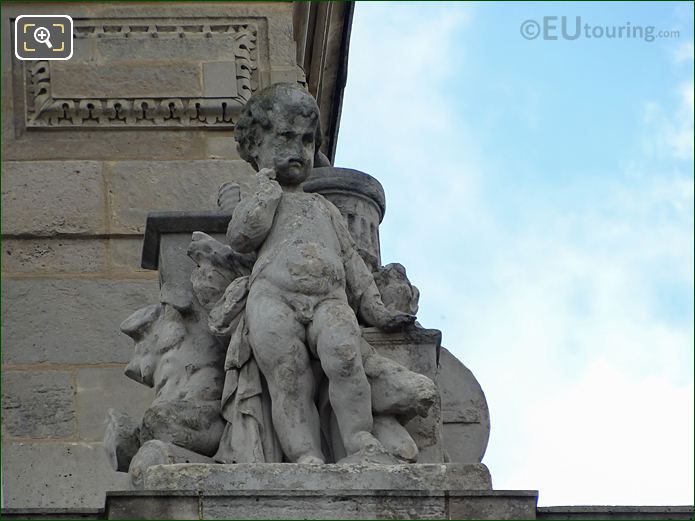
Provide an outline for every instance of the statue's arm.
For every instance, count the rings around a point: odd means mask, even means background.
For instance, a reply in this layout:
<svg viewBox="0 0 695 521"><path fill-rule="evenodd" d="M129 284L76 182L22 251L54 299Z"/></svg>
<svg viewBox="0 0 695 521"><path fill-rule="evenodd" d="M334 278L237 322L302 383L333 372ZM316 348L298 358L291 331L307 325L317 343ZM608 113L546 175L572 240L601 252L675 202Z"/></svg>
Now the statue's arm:
<svg viewBox="0 0 695 521"><path fill-rule="evenodd" d="M232 218L228 226L226 238L230 246L239 253L249 253L258 249L265 239L271 228L276 210L282 196L282 189L274 178L274 172L270 169L264 169L258 173L259 185L255 193L241 200L234 210Z"/></svg>
<svg viewBox="0 0 695 521"><path fill-rule="evenodd" d="M372 274L363 259L359 254L355 243L340 212L333 204L326 200L341 248L346 276L346 288L350 302L361 321L368 325L378 327L386 331L393 331L414 323L416 316L389 309L384 305Z"/></svg>

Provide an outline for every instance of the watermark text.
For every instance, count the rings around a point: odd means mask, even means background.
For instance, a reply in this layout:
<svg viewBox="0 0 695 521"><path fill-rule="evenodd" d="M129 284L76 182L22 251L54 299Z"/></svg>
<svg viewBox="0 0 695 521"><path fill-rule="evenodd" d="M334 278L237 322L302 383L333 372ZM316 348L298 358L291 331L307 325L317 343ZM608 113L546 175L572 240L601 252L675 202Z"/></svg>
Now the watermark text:
<svg viewBox="0 0 695 521"><path fill-rule="evenodd" d="M540 39L547 40L567 40L572 41L582 39L631 39L651 42L656 39L669 38L679 38L681 33L677 30L657 30L655 26L633 24L628 21L621 25L593 24L584 22L580 16L569 17L565 16L545 16L538 20L528 19L521 23L520 30L522 37L528 40Z"/></svg>

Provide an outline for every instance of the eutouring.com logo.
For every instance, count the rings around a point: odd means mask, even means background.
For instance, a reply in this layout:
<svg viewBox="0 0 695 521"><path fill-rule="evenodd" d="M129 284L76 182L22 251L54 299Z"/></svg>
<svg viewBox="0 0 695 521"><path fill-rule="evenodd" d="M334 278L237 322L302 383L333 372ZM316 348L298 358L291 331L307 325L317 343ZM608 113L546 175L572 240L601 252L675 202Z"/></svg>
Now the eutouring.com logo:
<svg viewBox="0 0 695 521"><path fill-rule="evenodd" d="M654 26L633 25L629 21L622 25L595 25L583 22L580 16L572 17L544 16L540 20L528 19L520 24L520 33L525 39L532 40L540 38L544 40L563 40L596 39L631 39L651 42L656 39L680 37L680 32L676 30L665 31L661 30L657 31Z"/></svg>

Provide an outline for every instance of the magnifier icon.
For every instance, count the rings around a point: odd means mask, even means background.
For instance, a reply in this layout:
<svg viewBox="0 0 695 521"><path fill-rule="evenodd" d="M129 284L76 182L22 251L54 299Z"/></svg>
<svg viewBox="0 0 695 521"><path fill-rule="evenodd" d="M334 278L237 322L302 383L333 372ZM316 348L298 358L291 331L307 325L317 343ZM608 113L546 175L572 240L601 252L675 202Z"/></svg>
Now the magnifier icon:
<svg viewBox="0 0 695 521"><path fill-rule="evenodd" d="M53 46L50 42L50 33L44 26L40 26L35 29L34 33L34 37L37 42L45 44L51 50Z"/></svg>

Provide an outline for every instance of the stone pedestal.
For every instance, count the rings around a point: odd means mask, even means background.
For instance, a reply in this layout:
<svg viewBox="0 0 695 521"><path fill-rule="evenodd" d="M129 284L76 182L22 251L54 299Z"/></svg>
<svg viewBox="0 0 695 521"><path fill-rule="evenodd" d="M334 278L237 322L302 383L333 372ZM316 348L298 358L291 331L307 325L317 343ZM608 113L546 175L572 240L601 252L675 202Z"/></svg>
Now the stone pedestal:
<svg viewBox="0 0 695 521"><path fill-rule="evenodd" d="M242 491L216 492L182 492L148 491L112 492L107 494L105 518L110 519L535 519L537 498L537 491L483 491L361 490L294 491Z"/></svg>
<svg viewBox="0 0 695 521"><path fill-rule="evenodd" d="M281 463L222 465L191 464L159 465L149 468L145 473L143 482L145 490L108 493L105 515L108 519L425 519L535 519L537 493L532 491L492 491L490 474L483 464L339 465L306 465Z"/></svg>
<svg viewBox="0 0 695 521"><path fill-rule="evenodd" d="M145 470L142 487L146 490L160 490L228 491L281 490L287 491L378 490L406 491L419 490L425 491L438 490L491 490L490 472L484 464L407 464L395 465L373 464L335 464L313 465L290 463L244 464L185 464L157 465Z"/></svg>

